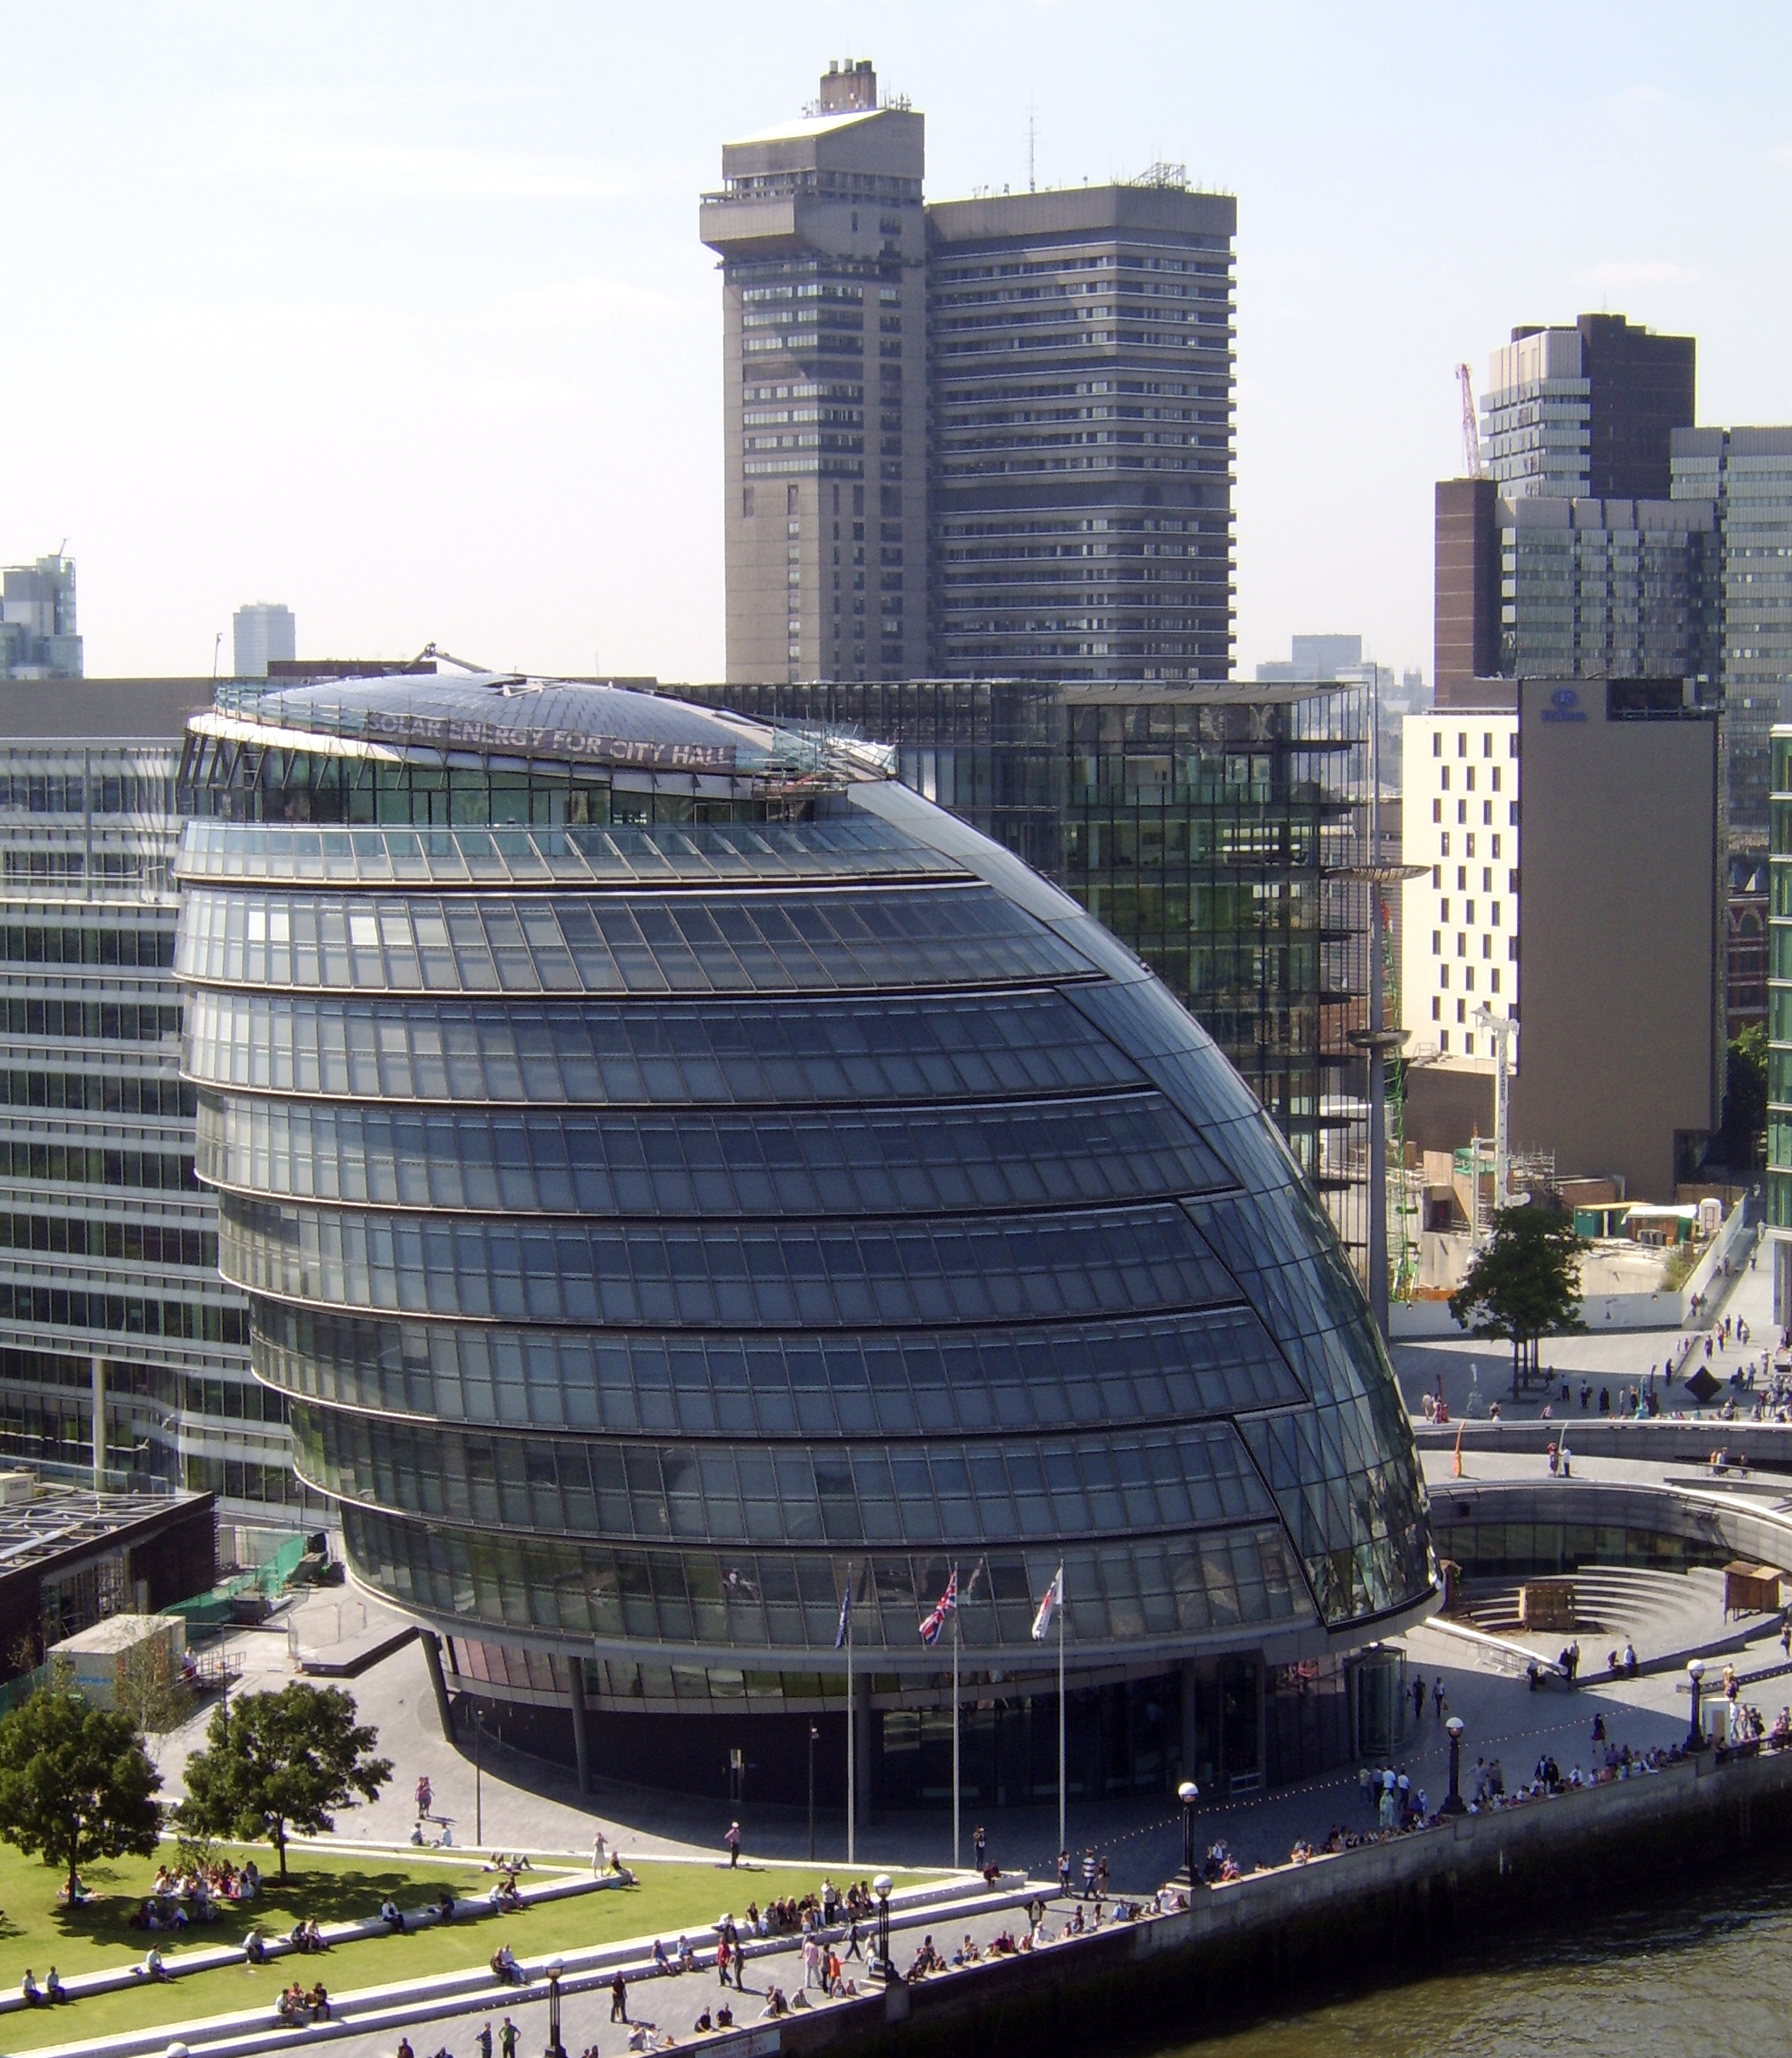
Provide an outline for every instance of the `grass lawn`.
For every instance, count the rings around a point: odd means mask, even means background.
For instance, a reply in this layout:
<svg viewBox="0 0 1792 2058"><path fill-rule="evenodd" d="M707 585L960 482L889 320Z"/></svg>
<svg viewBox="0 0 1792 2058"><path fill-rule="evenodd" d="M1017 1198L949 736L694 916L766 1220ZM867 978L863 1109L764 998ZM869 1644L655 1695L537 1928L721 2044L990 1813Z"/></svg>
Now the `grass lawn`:
<svg viewBox="0 0 1792 2058"><path fill-rule="evenodd" d="M658 1931L671 1944L682 1930L700 1942L718 1913L813 1889L833 1866L746 1866L729 1877L726 1864L642 1862L639 1885L548 1903L518 1913L338 1946L321 1957L285 1958L258 1969L243 1964L191 1975L171 1984L126 1989L0 2019L0 2048L10 2052L100 2038L156 2024L177 2024L272 2004L294 1975L341 1992L483 1964L501 1940L524 1958ZM55 1907L56 1872L0 1845L0 1986L13 1992L27 1964L41 1981L51 1961L62 1974L138 1960L151 1940L174 1965L181 1952L124 1925L155 1870L155 1861L134 1860L83 1868L85 1881L109 1898L72 1914ZM408 1866L402 1860L292 1850L288 1887L268 1877L258 1901L190 1936L197 1945L238 1942L254 1915L271 1937L290 1929L301 1914L326 1922L374 1914L388 1891L406 1908L424 1905L445 1882L458 1894L484 1894L492 1880L472 1866ZM271 1850L256 1849L256 1862L276 1863Z"/></svg>

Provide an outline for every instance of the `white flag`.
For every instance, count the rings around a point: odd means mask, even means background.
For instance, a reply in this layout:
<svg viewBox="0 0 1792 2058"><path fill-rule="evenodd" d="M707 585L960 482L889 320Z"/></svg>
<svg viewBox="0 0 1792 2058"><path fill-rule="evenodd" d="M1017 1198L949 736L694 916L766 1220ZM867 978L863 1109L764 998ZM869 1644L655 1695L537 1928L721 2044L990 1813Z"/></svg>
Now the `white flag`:
<svg viewBox="0 0 1792 2058"><path fill-rule="evenodd" d="M1042 1640L1047 1632L1056 1611L1063 1604L1064 1570L1061 1564L1040 1604L1032 1628L1033 1640Z"/></svg>

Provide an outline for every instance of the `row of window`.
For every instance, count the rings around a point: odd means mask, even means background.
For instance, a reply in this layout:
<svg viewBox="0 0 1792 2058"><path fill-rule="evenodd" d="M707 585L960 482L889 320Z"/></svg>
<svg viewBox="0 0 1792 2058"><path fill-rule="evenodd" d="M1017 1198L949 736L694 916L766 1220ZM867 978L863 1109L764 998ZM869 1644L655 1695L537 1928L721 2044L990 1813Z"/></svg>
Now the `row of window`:
<svg viewBox="0 0 1792 2058"><path fill-rule="evenodd" d="M1520 963L1520 940L1516 935L1508 935L1506 956L1509 962L1515 963ZM1435 929L1431 933L1431 955L1441 960L1445 956L1443 932ZM1458 932L1455 940L1455 954L1458 959L1469 957L1470 937L1465 932ZM1481 957L1485 960L1492 958L1494 940L1491 934L1484 932L1481 935ZM1447 988L1449 983L1447 963L1441 963L1438 968L1438 980L1440 986ZM1468 983L1472 986L1472 970Z"/></svg>
<svg viewBox="0 0 1792 2058"><path fill-rule="evenodd" d="M0 925L0 954L8 963L168 969L174 965L175 935L172 924L146 929L124 925L115 919L105 925L71 926L12 923Z"/></svg>
<svg viewBox="0 0 1792 2058"><path fill-rule="evenodd" d="M1112 1536L1274 1518L1275 1506L1230 1423L1172 1428L1146 1438L1086 1434L1074 1440L745 1449L730 1444L659 1446L483 1435L378 1421L299 1404L292 1412L297 1461L304 1476L326 1491L368 1506L458 1523L625 1541L659 1542L674 1536L716 1543L960 1544L979 1550L1042 1535Z"/></svg>
<svg viewBox="0 0 1792 2058"><path fill-rule="evenodd" d="M349 1507L343 1509L346 1543L358 1569L405 1606L459 1626L459 1632L537 1631L619 1644L831 1653L846 1581L863 1575L863 1561L827 1554L654 1551L501 1535ZM1037 1659L1030 1631L1039 1594L1064 1564L1067 1639L1077 1647L1157 1644L1167 1635L1196 1636L1310 1618L1311 1600L1281 1531L1269 1527L1064 1552L1058 1539L1030 1552L989 1553L978 1592L960 1603L958 1631L969 1651ZM950 1562L936 1557L872 1559L870 1598L854 1610L854 1644L937 1670L919 1645L916 1626L944 1588Z"/></svg>
<svg viewBox="0 0 1792 2058"><path fill-rule="evenodd" d="M93 1259L106 1259L151 1265L216 1269L218 1238L214 1232L133 1221L55 1215L35 1211L14 1213L0 1212L0 1248Z"/></svg>
<svg viewBox="0 0 1792 2058"><path fill-rule="evenodd" d="M89 1184L111 1188L168 1192L197 1192L193 1158L176 1152L117 1149L55 1142L0 1134L0 1178L58 1184Z"/></svg>
<svg viewBox="0 0 1792 2058"><path fill-rule="evenodd" d="M954 1223L786 1227L775 1233L704 1223L682 1231L556 1221L519 1225L505 1219L380 1215L251 1202L227 1194L220 1200L220 1266L226 1278L252 1291L347 1307L457 1318L653 1328L852 1328L1053 1320L1228 1303L1241 1295L1181 1209L1167 1204L1030 1218L980 1216Z"/></svg>
<svg viewBox="0 0 1792 2058"><path fill-rule="evenodd" d="M155 1042L180 1034L182 1010L178 1003L162 1003L94 1001L11 996L0 998L0 1034L93 1041Z"/></svg>
<svg viewBox="0 0 1792 2058"><path fill-rule="evenodd" d="M0 774L0 812L83 815L86 814L137 814L166 816L174 812L174 783L172 778L131 775L96 775L89 778L78 772L60 774Z"/></svg>
<svg viewBox="0 0 1792 2058"><path fill-rule="evenodd" d="M277 1197L528 1214L705 1217L938 1214L1097 1204L1226 1187L1232 1180L1160 1094L1119 1099L963 1108L927 1106L881 1113L766 1112L750 1116L550 1113L500 1117L454 1109L430 1115L338 1105L206 1100L199 1115L198 1161L208 1182Z"/></svg>
<svg viewBox="0 0 1792 2058"><path fill-rule="evenodd" d="M12 1069L0 1072L0 1100L14 1106L66 1112L168 1118L192 1118L197 1106L195 1089L180 1080L152 1074L121 1076L99 1072Z"/></svg>
<svg viewBox="0 0 1792 2058"><path fill-rule="evenodd" d="M596 826L394 828L352 826L313 831L220 821L196 821L188 827L179 862L184 880L287 880L365 887L629 883L663 887L689 882L716 884L964 875L963 867L871 815L858 813L796 822L752 821Z"/></svg>
<svg viewBox="0 0 1792 2058"><path fill-rule="evenodd" d="M608 1105L927 1104L1016 1095L1097 1091L1139 1084L1139 1072L1059 992L941 997L924 1002L808 1003L802 1011L741 1003L726 1011L653 1003L471 1004L431 1001L380 1003L202 990L187 1002L185 1067L201 1085L396 1100Z"/></svg>
<svg viewBox="0 0 1792 2058"><path fill-rule="evenodd" d="M41 1324L59 1329L106 1331L123 1335L247 1345L249 1340L248 1308L195 1301L165 1301L0 1281L0 1320Z"/></svg>
<svg viewBox="0 0 1792 2058"><path fill-rule="evenodd" d="M615 993L801 992L979 984L1076 975L1089 969L1070 948L1006 898L984 887L951 887L797 895L773 892L728 900L693 896L412 897L356 904L331 895L309 899L191 889L183 907L177 968L183 979L332 990Z"/></svg>
<svg viewBox="0 0 1792 2058"><path fill-rule="evenodd" d="M377 1414L626 1435L833 1438L1053 1430L1227 1415L1301 1404L1308 1398L1253 1312L1238 1306L1177 1315L1004 1329L832 1336L621 1335L603 1332L391 1321L280 1303L259 1305L254 1357L258 1374L285 1392Z"/></svg>

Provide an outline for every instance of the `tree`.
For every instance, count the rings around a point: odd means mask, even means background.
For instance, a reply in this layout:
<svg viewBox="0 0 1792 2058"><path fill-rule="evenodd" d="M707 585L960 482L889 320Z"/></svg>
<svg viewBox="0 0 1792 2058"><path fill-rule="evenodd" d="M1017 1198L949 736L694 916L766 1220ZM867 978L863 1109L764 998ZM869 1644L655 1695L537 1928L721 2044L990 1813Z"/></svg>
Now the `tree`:
<svg viewBox="0 0 1792 2058"><path fill-rule="evenodd" d="M1511 1340L1513 1346L1513 1392L1519 1392L1522 1372L1535 1369L1539 1337L1585 1330L1580 1311L1579 1261L1588 1243L1574 1232L1570 1218L1534 1205L1506 1207L1496 1214L1492 1234L1448 1303L1452 1318L1477 1337Z"/></svg>
<svg viewBox="0 0 1792 2058"><path fill-rule="evenodd" d="M317 1834L334 1828L333 1810L375 1796L393 1774L391 1762L368 1755L378 1739L374 1728L356 1724L356 1702L342 1690L295 1683L279 1691L248 1694L214 1711L208 1728L206 1748L189 1758L185 1774L187 1797L178 1810L179 1825L188 1832L271 1841L278 1853L281 1879L288 1878L287 1840L290 1830Z"/></svg>
<svg viewBox="0 0 1792 2058"><path fill-rule="evenodd" d="M120 1655L112 1695L115 1707L148 1738L163 1738L181 1725L193 1711L194 1694L178 1674L168 1641L160 1634L144 1637Z"/></svg>
<svg viewBox="0 0 1792 2058"><path fill-rule="evenodd" d="M85 1695L54 1684L33 1694L0 1719L0 1838L24 1851L42 1854L45 1864L65 1866L71 1891L82 1863L94 1859L152 1855L162 1827L162 1809L153 1797L163 1782L145 1752L142 1736L127 1715L93 1706Z"/></svg>
<svg viewBox="0 0 1792 2058"><path fill-rule="evenodd" d="M1751 1023L1728 1043L1722 1124L1720 1133L1726 1165L1732 1172L1750 1170L1759 1163L1768 1112L1768 1039L1765 1026Z"/></svg>

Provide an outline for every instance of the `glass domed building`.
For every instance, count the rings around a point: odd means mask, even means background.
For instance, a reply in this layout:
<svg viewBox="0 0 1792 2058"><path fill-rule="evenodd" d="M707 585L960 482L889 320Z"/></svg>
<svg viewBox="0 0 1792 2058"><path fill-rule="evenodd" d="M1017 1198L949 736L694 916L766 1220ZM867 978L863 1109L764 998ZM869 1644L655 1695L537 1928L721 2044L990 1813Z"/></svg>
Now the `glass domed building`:
<svg viewBox="0 0 1792 2058"><path fill-rule="evenodd" d="M1277 1775L1276 1696L1294 1691L1350 1731L1350 1657L1432 1605L1426 1512L1406 1417L1359 1289L1277 1134L1201 1030L1103 929L1019 861L893 780L875 750L609 687L482 676L349 681L266 692L192 722L179 952L202 1176L220 1195L221 1270L250 1295L254 1370L288 1400L302 1478L336 1504L354 1576L444 1638L453 1686L517 1740L602 1770L719 1792L736 1750L764 1792L798 1787L812 1720L823 1722L823 1796L845 1783L843 1597L850 1587L862 1793L888 1805L939 1797L950 1660L917 1631L957 1568L967 1798L985 1808L1055 1788L1056 1648L1030 1635L1038 1600L1063 1563L1073 1796Z"/></svg>

